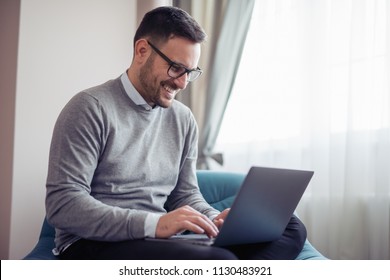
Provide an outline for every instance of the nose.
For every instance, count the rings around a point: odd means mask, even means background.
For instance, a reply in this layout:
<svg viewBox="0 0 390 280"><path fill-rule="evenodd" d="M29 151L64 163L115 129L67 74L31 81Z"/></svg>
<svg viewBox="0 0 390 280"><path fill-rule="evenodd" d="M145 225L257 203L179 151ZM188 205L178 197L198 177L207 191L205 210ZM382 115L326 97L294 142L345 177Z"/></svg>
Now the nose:
<svg viewBox="0 0 390 280"><path fill-rule="evenodd" d="M181 89L181 90L185 89L188 83L188 73L186 73L181 76L175 79L174 80L175 83L177 87Z"/></svg>

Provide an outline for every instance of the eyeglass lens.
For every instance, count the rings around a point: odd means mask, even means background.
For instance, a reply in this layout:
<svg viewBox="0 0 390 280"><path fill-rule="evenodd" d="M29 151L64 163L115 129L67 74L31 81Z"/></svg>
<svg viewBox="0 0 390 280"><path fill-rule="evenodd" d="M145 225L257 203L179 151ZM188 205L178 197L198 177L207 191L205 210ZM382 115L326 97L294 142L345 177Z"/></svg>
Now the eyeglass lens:
<svg viewBox="0 0 390 280"><path fill-rule="evenodd" d="M201 72L197 70L189 70L184 67L183 67L179 65L173 64L169 67L168 71L168 75L173 78L178 78L187 73L187 80L189 81L193 81L198 78L201 74Z"/></svg>

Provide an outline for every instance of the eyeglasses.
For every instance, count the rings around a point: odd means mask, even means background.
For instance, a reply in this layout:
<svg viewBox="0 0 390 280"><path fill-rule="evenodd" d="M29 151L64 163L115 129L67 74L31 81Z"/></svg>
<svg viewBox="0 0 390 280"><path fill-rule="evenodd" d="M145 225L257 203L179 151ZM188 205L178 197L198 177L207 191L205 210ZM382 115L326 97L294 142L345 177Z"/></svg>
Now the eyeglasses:
<svg viewBox="0 0 390 280"><path fill-rule="evenodd" d="M167 73L170 77L176 79L184 75L185 74L187 74L187 82L191 82L195 80L201 75L203 71L198 67L193 69L189 69L171 60L156 47L151 43L147 41L154 51L169 64L169 69L168 67Z"/></svg>

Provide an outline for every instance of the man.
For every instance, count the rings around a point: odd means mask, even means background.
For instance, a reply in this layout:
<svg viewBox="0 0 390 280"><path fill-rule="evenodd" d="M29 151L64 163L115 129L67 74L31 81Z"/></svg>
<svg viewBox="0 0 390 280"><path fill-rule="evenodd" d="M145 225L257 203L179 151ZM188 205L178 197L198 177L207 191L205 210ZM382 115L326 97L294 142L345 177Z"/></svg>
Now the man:
<svg viewBox="0 0 390 280"><path fill-rule="evenodd" d="M135 35L133 60L130 67L123 75L102 85L85 90L72 98L62 111L55 126L50 152L46 202L47 216L50 223L56 227L55 253L64 259L224 259L251 258L295 258L301 249L306 236L305 227L294 216L281 239L272 243L220 248L144 240L148 237L166 238L186 230L215 237L228 213L228 209L221 213L206 203L199 190L196 177L197 139L198 133L195 120L189 109L174 99L176 94L202 73L198 65L202 43L206 36L200 26L184 11L171 7L160 7L146 14Z"/></svg>

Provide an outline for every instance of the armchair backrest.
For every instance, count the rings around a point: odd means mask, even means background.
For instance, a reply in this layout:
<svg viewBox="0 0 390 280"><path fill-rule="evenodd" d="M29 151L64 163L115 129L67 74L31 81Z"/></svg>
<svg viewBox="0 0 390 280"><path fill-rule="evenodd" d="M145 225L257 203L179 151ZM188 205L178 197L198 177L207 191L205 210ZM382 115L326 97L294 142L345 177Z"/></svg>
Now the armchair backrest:
<svg viewBox="0 0 390 280"><path fill-rule="evenodd" d="M197 173L198 182L200 190L204 197L207 202L212 206L220 211L230 207L245 177L244 174L213 171L203 170L198 170Z"/></svg>

